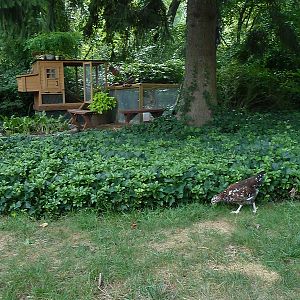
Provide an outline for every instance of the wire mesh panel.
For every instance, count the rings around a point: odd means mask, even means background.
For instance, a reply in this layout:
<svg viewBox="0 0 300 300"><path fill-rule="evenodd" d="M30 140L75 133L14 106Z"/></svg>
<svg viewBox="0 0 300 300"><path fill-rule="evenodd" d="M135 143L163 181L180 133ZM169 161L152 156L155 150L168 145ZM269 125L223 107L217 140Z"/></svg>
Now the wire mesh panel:
<svg viewBox="0 0 300 300"><path fill-rule="evenodd" d="M102 90L106 88L105 71L105 65L103 64L97 64L92 66L92 75L93 85L93 89L100 89Z"/></svg>
<svg viewBox="0 0 300 300"><path fill-rule="evenodd" d="M64 73L65 95L65 99L66 103L71 103L82 102L84 98L83 81L83 67L82 65L76 66L78 65L74 66L64 66Z"/></svg>
<svg viewBox="0 0 300 300"><path fill-rule="evenodd" d="M137 88L132 88L130 89L114 89L110 90L110 94L115 97L118 101L118 111L121 110L139 109L139 89ZM125 123L125 118L123 114L119 113L117 115L117 121L121 123ZM137 116L131 121L135 123L139 121L138 116Z"/></svg>
<svg viewBox="0 0 300 300"><path fill-rule="evenodd" d="M138 84L134 84L129 87L115 86L110 86L110 94L118 99L118 110L126 110L144 108L162 108L169 109L175 105L178 94L179 86L174 84L157 84L142 83ZM150 113L144 113L142 117L138 115L131 121L134 123L138 123L141 121L147 121L151 119ZM124 114L118 113L117 121L121 123L125 121Z"/></svg>
<svg viewBox="0 0 300 300"><path fill-rule="evenodd" d="M146 108L166 108L166 109L170 108L174 106L178 95L178 89L177 87L171 88L157 88L153 87L155 88L144 88L143 101L143 106Z"/></svg>

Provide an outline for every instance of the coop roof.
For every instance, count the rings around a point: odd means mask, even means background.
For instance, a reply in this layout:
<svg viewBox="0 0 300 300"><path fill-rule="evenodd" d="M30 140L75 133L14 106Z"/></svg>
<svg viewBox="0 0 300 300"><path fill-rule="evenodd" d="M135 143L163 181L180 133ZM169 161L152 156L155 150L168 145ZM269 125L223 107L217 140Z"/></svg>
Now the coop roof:
<svg viewBox="0 0 300 300"><path fill-rule="evenodd" d="M65 63L65 65L72 66L82 65L83 63L90 62L94 65L103 64L109 62L106 60L96 60L88 59L90 60L70 59L62 59L58 61ZM36 59L35 62L38 61L55 61L57 60L52 60Z"/></svg>

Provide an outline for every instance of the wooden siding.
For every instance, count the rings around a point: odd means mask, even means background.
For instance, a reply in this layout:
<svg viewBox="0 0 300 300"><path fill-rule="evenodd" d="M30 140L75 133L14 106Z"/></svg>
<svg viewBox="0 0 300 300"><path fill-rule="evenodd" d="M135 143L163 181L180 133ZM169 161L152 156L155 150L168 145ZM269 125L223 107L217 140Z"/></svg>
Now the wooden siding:
<svg viewBox="0 0 300 300"><path fill-rule="evenodd" d="M58 93L63 92L64 87L64 83L63 62L61 61L39 61L39 71L41 83L40 90L41 93ZM47 72L46 74L47 69L54 69L56 73L56 77L54 78L47 78Z"/></svg>
<svg viewBox="0 0 300 300"><path fill-rule="evenodd" d="M38 111L45 111L62 110L75 109L79 109L82 104L83 103L67 103L63 104L52 104L42 105L34 104L34 109Z"/></svg>
<svg viewBox="0 0 300 300"><path fill-rule="evenodd" d="M141 88L146 89L158 89L175 88L179 88L180 86L179 84L165 83L167 84L159 83L136 83L134 84L115 85L108 86L108 89L113 90L133 89L137 89Z"/></svg>
<svg viewBox="0 0 300 300"><path fill-rule="evenodd" d="M39 75L37 74L26 74L28 75L19 76L17 77L18 89L19 92L38 92L40 87L39 80Z"/></svg>

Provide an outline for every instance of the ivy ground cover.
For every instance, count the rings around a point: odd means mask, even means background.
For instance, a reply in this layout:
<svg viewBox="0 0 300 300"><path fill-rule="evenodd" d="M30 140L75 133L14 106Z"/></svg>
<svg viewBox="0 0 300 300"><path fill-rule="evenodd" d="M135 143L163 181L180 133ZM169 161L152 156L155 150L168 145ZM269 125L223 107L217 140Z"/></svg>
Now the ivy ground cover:
<svg viewBox="0 0 300 300"><path fill-rule="evenodd" d="M212 196L225 188L231 183L250 176L262 170L266 171L266 178L258 198L260 202L277 201L290 198L290 191L294 188L294 199L298 198L300 175L300 120L300 113L272 114L254 114L233 113L216 118L212 124L200 129L187 127L170 117L160 119L150 124L135 126L118 131L88 131L75 134L63 134L38 137L21 135L0 139L0 213L7 213L19 210L25 210L34 215L57 214L86 207L94 207L100 210L113 210L122 211L145 208L168 207L189 202L209 202Z"/></svg>

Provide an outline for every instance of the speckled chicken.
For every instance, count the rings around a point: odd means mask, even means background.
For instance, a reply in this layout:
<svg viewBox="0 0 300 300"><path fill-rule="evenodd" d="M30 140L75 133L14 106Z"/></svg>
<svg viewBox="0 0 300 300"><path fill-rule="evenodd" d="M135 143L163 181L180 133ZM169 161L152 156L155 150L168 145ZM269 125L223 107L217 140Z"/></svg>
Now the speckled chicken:
<svg viewBox="0 0 300 300"><path fill-rule="evenodd" d="M231 212L236 214L240 212L241 209L244 204L252 204L253 208L253 212L256 213L257 209L255 203L255 199L259 191L259 188L262 184L265 173L262 172L254 176L233 184L231 185L221 193L217 195L212 198L211 203L214 204L221 202L229 203L234 204L239 204L238 209Z"/></svg>

